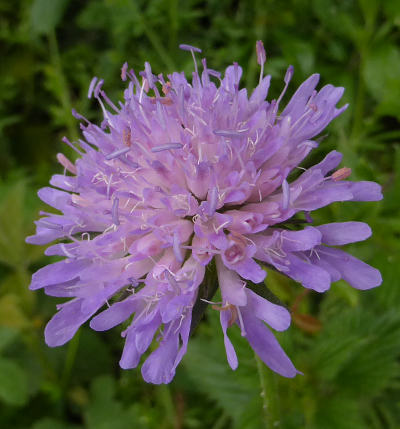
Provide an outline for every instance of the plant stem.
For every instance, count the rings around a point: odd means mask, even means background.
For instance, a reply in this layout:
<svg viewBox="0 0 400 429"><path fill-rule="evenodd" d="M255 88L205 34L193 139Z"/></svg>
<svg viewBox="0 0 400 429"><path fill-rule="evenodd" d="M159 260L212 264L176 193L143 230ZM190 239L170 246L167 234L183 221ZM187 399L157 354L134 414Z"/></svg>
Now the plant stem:
<svg viewBox="0 0 400 429"><path fill-rule="evenodd" d="M276 385L274 375L271 370L270 371L255 353L255 358L257 365L257 369L259 377L261 391L260 395L262 399L265 428L269 429L277 427L280 424L278 403L276 395Z"/></svg>
<svg viewBox="0 0 400 429"><path fill-rule="evenodd" d="M76 123L71 113L72 109L72 104L68 87L63 69L60 55L58 45L56 34L54 30L49 33L49 47L51 62L56 72L58 80L58 84L60 92L55 94L58 98L63 110L63 115L65 118L65 124L68 131L69 136L75 141L79 139Z"/></svg>
<svg viewBox="0 0 400 429"><path fill-rule="evenodd" d="M175 415L175 409L169 385L162 384L157 387L159 395L159 399L161 404L164 409L165 415L165 422L163 427L171 428L175 428L177 427Z"/></svg>
<svg viewBox="0 0 400 429"><path fill-rule="evenodd" d="M61 386L63 393L68 386L72 370L76 357L79 344L80 331L78 331L69 343L63 371L61 379Z"/></svg>

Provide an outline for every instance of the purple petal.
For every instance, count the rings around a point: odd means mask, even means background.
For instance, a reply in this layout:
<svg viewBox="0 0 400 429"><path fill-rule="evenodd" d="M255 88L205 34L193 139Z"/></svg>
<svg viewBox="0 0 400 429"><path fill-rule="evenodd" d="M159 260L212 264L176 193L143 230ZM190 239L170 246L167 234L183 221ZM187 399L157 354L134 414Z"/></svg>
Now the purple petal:
<svg viewBox="0 0 400 429"><path fill-rule="evenodd" d="M298 231L293 231L285 230L281 232L282 246L285 252L290 252L308 250L321 243L321 233L315 228L311 227L307 227L302 230Z"/></svg>
<svg viewBox="0 0 400 429"><path fill-rule="evenodd" d="M235 265L234 269L238 274L244 278L253 282L254 283L258 283L262 282L265 278L267 274L260 266L260 265L251 258L247 258L239 263Z"/></svg>
<svg viewBox="0 0 400 429"><path fill-rule="evenodd" d="M300 283L307 288L313 289L318 292L325 292L330 286L330 275L326 271L321 268L310 263L293 254L289 254L287 258L291 264L288 266L289 270L284 273Z"/></svg>
<svg viewBox="0 0 400 429"><path fill-rule="evenodd" d="M154 384L168 384L175 375L174 364L178 351L179 344L178 335L172 335L168 338L163 340L157 349L153 351L144 363L142 367L142 375L145 381Z"/></svg>
<svg viewBox="0 0 400 429"><path fill-rule="evenodd" d="M290 378L295 377L298 372L288 357L285 353L276 339L269 329L259 320L252 314L250 309L243 310L242 311L243 320L246 331L246 337L252 347L257 354L269 368L281 375Z"/></svg>
<svg viewBox="0 0 400 429"><path fill-rule="evenodd" d="M238 361L236 353L234 348L227 334L228 325L232 315L231 310L222 310L220 313L220 321L224 337L224 343L228 362L232 370L236 370L238 366Z"/></svg>
<svg viewBox="0 0 400 429"><path fill-rule="evenodd" d="M138 304L133 300L128 298L126 300L112 304L109 308L99 314L91 320L90 325L91 328L97 331L103 331L108 330L127 320L136 309Z"/></svg>
<svg viewBox="0 0 400 429"><path fill-rule="evenodd" d="M126 369L131 369L136 368L139 362L141 355L138 351L136 347L135 340L135 332L128 332L122 354L119 364L121 368Z"/></svg>
<svg viewBox="0 0 400 429"><path fill-rule="evenodd" d="M249 303L249 307L255 316L265 322L269 325L274 329L278 331L282 331L287 329L290 325L291 320L290 313L283 307L279 305L274 304L263 298L247 288L246 292L248 297Z"/></svg>
<svg viewBox="0 0 400 429"><path fill-rule="evenodd" d="M352 201L380 201L383 197L381 190L381 186L375 182L365 181L360 181L358 182L346 182L349 186L349 188L353 195Z"/></svg>
<svg viewBox="0 0 400 429"><path fill-rule="evenodd" d="M246 304L247 298L245 291L245 284L241 278L233 271L228 269L224 264L219 256L216 259L217 270L219 283L221 289L221 293L224 301L234 305L242 306Z"/></svg>
<svg viewBox="0 0 400 429"><path fill-rule="evenodd" d="M376 269L347 253L339 249L325 247L321 247L318 251L321 258L328 262L338 271L339 271L343 279L355 288L365 290L379 286L382 282L382 278L380 272Z"/></svg>
<svg viewBox="0 0 400 429"><path fill-rule="evenodd" d="M57 313L53 317L46 326L45 331L45 340L47 345L51 347L61 346L70 340L74 335L81 325L89 319L93 313L83 313L81 309L83 300L81 299L77 299L69 302L63 305L62 309Z"/></svg>
<svg viewBox="0 0 400 429"><path fill-rule="evenodd" d="M86 268L92 263L87 260L64 260L45 266L32 275L32 281L29 287L32 291L46 286L58 284L75 278Z"/></svg>
<svg viewBox="0 0 400 429"><path fill-rule="evenodd" d="M345 222L341 223L337 222L338 223L331 223L323 225L316 227L322 234L322 240L324 244L331 245L344 245L346 244L365 240L371 236L372 232L370 227L366 223L360 222Z"/></svg>

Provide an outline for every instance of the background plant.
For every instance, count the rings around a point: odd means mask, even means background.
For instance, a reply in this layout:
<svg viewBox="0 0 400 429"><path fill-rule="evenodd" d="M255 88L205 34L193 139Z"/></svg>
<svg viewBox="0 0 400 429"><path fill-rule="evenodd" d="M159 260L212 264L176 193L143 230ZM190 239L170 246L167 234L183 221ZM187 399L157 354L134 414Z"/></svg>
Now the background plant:
<svg viewBox="0 0 400 429"><path fill-rule="evenodd" d="M68 347L48 349L43 342L43 327L54 310L53 300L28 291L30 273L51 260L41 256L44 249L24 244L24 238L33 232L32 222L41 208L35 190L45 185L53 171L61 171L54 158L58 151L73 156L61 142L63 134L74 140L78 135L78 123L70 114L72 107L93 120L99 119L97 107L85 97L91 76L103 76L107 93L114 100L121 96L120 67L125 60L138 71L149 60L155 72L167 73L177 69L192 72L191 57L178 49L179 42L201 46L212 68L221 69L236 59L244 68L245 85L251 89L259 77L254 42L262 38L267 50L267 70L275 80L274 89L279 92L279 82L288 64L296 66L292 89L314 71L321 73L322 82L347 87L343 102L349 102L351 107L328 128L329 133L315 157L335 148L344 153L345 165L352 168L354 180L373 180L383 184L385 197L382 203L336 204L317 213L319 223L341 220L361 220L369 223L375 233L369 241L352 248L353 253L381 270L385 283L379 288L362 294L339 282L323 297L315 293L302 294L300 286L279 274L269 273L268 285L293 311L293 327L279 338L303 375L290 381L262 371L267 393L274 391L277 397L273 410L283 429L400 428L399 358L400 354L400 221L399 217L400 195L400 48L400 3L395 0L287 0L235 0L91 0L84 2L76 0L0 0L0 8L0 222L0 428L62 429L81 428L220 428L256 429L265 427L259 373L251 350L236 332L240 365L234 374L226 364L222 340L212 311L198 330L174 382L169 386L150 386L142 382L138 371L122 371L116 366L122 342L117 333L99 334L84 328Z"/></svg>

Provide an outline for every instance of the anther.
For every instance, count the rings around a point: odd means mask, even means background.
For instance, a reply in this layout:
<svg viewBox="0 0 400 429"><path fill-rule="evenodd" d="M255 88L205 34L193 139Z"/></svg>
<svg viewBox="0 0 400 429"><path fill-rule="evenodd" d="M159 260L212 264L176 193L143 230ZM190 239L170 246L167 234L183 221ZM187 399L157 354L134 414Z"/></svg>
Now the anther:
<svg viewBox="0 0 400 429"><path fill-rule="evenodd" d="M184 146L180 143L174 142L163 145L155 146L151 148L151 152L156 153L156 152L160 152L165 150L174 149L180 149Z"/></svg>
<svg viewBox="0 0 400 429"><path fill-rule="evenodd" d="M130 151L130 148L128 147L126 147L122 149L119 149L105 156L106 161L107 160L111 160L116 158L120 156L125 154Z"/></svg>

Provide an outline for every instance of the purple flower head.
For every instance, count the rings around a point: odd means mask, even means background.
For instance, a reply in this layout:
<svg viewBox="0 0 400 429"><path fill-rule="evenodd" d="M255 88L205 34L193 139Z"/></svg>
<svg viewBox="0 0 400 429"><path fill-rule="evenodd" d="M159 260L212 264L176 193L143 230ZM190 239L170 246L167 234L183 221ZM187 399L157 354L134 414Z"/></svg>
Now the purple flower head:
<svg viewBox="0 0 400 429"><path fill-rule="evenodd" d="M26 240L34 245L58 241L46 250L46 255L58 255L65 259L38 270L32 277L31 290L43 288L48 295L68 298L45 328L45 338L48 346L59 346L70 340L81 325L90 319L91 329L102 331L124 323L125 344L120 362L121 368L135 368L148 348L152 350L142 366L144 380L157 384L170 382L188 346L195 306L203 299L202 286L213 272L218 280L222 301L218 308L229 365L235 369L239 363L227 329L235 324L266 365L283 376L293 377L298 373L270 330L286 330L290 323L290 314L285 308L267 301L252 290L252 285L263 282L267 274L262 265L268 265L301 283L304 287L326 292L332 282L343 279L355 288L366 289L380 285L381 279L378 271L337 247L368 238L372 231L362 222L348 222L304 227L293 218L304 213L311 224L309 212L337 201L375 201L381 198L380 186L372 182L353 182L346 180L352 171L339 166L341 154L334 151L294 180L289 176L318 144L316 138L332 120L347 108L336 108L344 89L328 85L316 91L319 76L314 74L301 84L285 108L280 105L293 74L293 67L289 67L284 78L284 89L277 100L266 101L271 78L262 74L266 56L262 42L257 42L257 59L262 68L259 83L249 97L246 89L240 89L241 67L236 63L228 67L223 75L208 68L204 59L201 74L196 68L190 83L182 73L175 72L165 78L154 74L149 63L138 75L124 63L121 73L122 80L128 82L123 101L115 105L102 90L103 81L93 78L87 96L96 98L105 116L99 127L75 112L74 116L81 120L82 139L73 144L64 139L80 155L74 164L62 154L56 155L65 172L53 176L48 187L39 190L39 197L57 212L42 212L35 235ZM201 51L189 45L180 45L194 56Z"/></svg>

